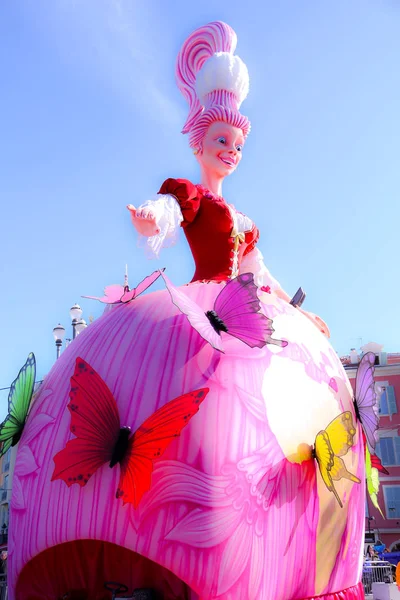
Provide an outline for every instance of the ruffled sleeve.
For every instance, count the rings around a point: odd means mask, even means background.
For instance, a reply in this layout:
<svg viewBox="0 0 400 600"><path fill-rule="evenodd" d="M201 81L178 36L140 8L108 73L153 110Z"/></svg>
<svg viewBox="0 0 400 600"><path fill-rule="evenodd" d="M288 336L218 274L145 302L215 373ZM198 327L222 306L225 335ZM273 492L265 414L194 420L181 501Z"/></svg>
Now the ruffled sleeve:
<svg viewBox="0 0 400 600"><path fill-rule="evenodd" d="M168 178L162 185L159 191L159 194L167 194L173 196L177 201L180 207L182 213L183 219L180 226L185 227L194 221L200 206L200 195L195 185L193 185L190 181L183 179L176 179Z"/></svg>
<svg viewBox="0 0 400 600"><path fill-rule="evenodd" d="M168 178L162 185L157 196L143 203L138 209L149 208L155 216L157 224L160 230L159 234L149 237L139 236L138 245L145 250L148 258L158 258L161 249L173 245L177 242L179 226L185 227L194 221L199 208L201 197L196 187L190 181L183 179L176 179Z"/></svg>

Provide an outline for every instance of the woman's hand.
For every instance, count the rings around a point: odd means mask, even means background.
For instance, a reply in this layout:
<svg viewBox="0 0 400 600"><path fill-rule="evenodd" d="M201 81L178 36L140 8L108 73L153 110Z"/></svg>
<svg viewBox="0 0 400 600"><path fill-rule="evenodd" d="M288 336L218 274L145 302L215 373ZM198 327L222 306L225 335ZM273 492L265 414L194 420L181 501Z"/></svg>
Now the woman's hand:
<svg viewBox="0 0 400 600"><path fill-rule="evenodd" d="M296 308L306 317L328 338L330 338L330 332L329 328L325 322L318 316L313 313L306 311L299 307ZM290 297L280 288L273 291L278 297L290 303Z"/></svg>
<svg viewBox="0 0 400 600"><path fill-rule="evenodd" d="M330 338L330 332L329 328L325 322L318 316L313 313L305 311L300 308L299 309L327 338Z"/></svg>
<svg viewBox="0 0 400 600"><path fill-rule="evenodd" d="M132 222L134 226L138 233L146 237L151 237L160 233L160 229L157 224L155 216L151 209L146 207L142 209L138 210L131 203L127 207L128 211L129 210Z"/></svg>

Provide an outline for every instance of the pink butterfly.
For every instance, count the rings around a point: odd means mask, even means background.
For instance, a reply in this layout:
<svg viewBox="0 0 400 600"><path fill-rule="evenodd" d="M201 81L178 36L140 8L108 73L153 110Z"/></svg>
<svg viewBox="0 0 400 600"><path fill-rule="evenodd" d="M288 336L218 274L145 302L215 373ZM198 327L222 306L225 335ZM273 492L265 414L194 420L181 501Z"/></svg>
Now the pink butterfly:
<svg viewBox="0 0 400 600"><path fill-rule="evenodd" d="M165 269L155 271L150 275L146 277L140 282L136 288L130 289L126 280L125 285L114 284L104 288L104 297L82 296L85 298L98 300L104 303L110 304L127 303L133 300L141 294L153 284L160 276Z"/></svg>
<svg viewBox="0 0 400 600"><path fill-rule="evenodd" d="M239 339L249 346L262 348L268 343L283 347L287 346L287 341L277 340L271 337L274 332L271 320L259 311L261 307L257 294L257 288L254 282L254 277L252 273L245 273L229 281L224 287L215 300L214 307L206 312L183 292L175 287L163 273L161 273L173 302L182 313L186 315L193 328L208 342L216 349L223 352L221 333L223 331Z"/></svg>

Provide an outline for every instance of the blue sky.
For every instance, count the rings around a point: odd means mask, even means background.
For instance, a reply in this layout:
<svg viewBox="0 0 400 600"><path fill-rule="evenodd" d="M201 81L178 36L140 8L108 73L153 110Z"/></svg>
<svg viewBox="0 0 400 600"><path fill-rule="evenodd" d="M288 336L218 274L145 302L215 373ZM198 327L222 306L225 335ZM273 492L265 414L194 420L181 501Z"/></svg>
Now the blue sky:
<svg viewBox="0 0 400 600"><path fill-rule="evenodd" d="M31 0L0 4L1 139L0 148L0 219L1 285L0 387L9 385L31 350L36 353L39 378L49 371L56 355L51 329L59 322L69 329L69 307L79 301L86 319L101 315L101 304L79 298L83 294L100 295L105 284L122 282L125 263L129 265L131 285L157 267L166 266L174 283L186 283L192 276L193 264L182 235L177 247L164 251L159 261L148 262L138 247L125 205L138 204L155 194L166 176L198 179L197 165L180 130L188 109L174 82L174 60L184 39L194 28L216 19L227 21L238 33L237 53L247 64L251 79L250 95L241 108L253 123L240 168L224 185L224 196L255 221L262 232L260 247L271 271L290 295L301 285L308 292L304 307L324 317L331 329L333 346L340 354L371 340L384 344L387 351L400 351L398 251L400 103L399 63L400 49L400 9L396 0L340 0L330 3L308 0L204 2L137 0ZM5 414L7 395L0 391L0 418Z"/></svg>

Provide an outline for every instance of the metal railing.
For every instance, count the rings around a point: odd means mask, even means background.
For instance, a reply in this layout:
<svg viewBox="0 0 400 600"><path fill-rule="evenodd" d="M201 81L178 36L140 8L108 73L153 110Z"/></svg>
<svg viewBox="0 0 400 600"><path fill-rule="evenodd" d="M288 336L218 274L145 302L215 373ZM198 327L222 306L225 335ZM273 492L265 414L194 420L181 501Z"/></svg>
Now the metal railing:
<svg viewBox="0 0 400 600"><path fill-rule="evenodd" d="M363 563L362 581L364 588L365 594L372 594L372 584L376 582L393 583L393 565L386 561L372 561L368 560Z"/></svg>
<svg viewBox="0 0 400 600"><path fill-rule="evenodd" d="M4 575L0 575L0 600L7 600L8 598L8 594L6 576Z"/></svg>

